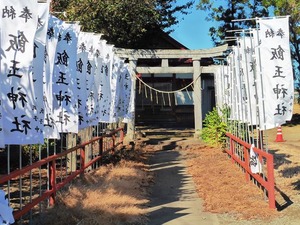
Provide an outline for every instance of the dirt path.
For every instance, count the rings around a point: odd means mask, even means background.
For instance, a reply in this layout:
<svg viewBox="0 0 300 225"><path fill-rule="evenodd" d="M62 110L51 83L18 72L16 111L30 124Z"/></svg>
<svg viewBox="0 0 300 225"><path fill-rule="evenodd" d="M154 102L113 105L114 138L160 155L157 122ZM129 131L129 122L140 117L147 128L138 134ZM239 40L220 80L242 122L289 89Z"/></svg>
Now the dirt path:
<svg viewBox="0 0 300 225"><path fill-rule="evenodd" d="M283 133L286 142L275 142L277 129L267 131L269 151L274 155L275 163L275 175L277 191L276 196L279 211L270 210L261 192L256 186L249 182L245 182L244 174L229 161L226 154L219 149L214 149L206 147L200 141L193 139L192 131L163 129L153 130L143 130L148 137L144 140L148 151L152 151L155 156L151 158L152 171L156 175L154 180L155 184L151 194L152 198L150 206L150 221L149 225L156 224L173 224L171 222L176 220L179 221L188 215L194 213L186 210L184 199L180 197L184 192L181 185L192 175L195 186L202 205L195 207L200 217L196 216L197 220L202 222L195 223L183 222L174 224L204 224L207 220L209 224L215 224L250 225L254 224L293 225L299 224L300 218L300 158L299 154L300 146L300 124L293 124L293 126L283 126ZM203 217L203 213L208 213Z"/></svg>
<svg viewBox="0 0 300 225"><path fill-rule="evenodd" d="M151 189L149 211L149 225L156 225L160 224L173 225L191 224L189 225L199 224L203 225L220 224L216 215L208 212L204 212L202 200L198 197L192 177L187 172L186 166L183 158L180 154L180 148L177 143L183 139L177 138L170 138L170 140L159 141L159 140L152 137L148 144L148 148L154 147L156 150L150 160L150 170L154 175L154 184Z"/></svg>
<svg viewBox="0 0 300 225"><path fill-rule="evenodd" d="M121 162L114 164L108 164L103 166L73 183L65 190L58 194L57 204L40 215L36 224L51 224L55 223L60 225L71 224L136 224L146 225L148 212L149 225L160 225L164 224L173 225L203 225L207 224L214 225L223 224L230 225L250 225L254 224L265 225L298 225L300 220L300 114L300 107L297 107L296 116L291 123L283 127L283 137L286 142L275 142L277 129L267 131L269 152L274 155L275 176L277 191L276 199L279 211L270 210L267 203L263 198L260 190L250 182L245 182L244 174L236 167L220 149L209 148L199 141L194 139L192 130L149 129L143 128L147 136L141 138L137 141L136 150L130 148L119 155ZM150 165L144 165L149 159Z"/></svg>

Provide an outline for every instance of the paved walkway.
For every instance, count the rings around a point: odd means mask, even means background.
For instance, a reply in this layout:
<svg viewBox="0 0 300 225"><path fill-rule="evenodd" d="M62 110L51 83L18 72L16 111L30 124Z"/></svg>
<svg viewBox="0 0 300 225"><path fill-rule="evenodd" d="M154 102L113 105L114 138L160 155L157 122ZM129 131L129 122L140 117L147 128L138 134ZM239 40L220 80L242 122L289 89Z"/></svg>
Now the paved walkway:
<svg viewBox="0 0 300 225"><path fill-rule="evenodd" d="M169 140L158 143L161 146L162 150L156 152L150 161L150 169L154 172L155 176L150 199L149 218L149 225L216 225L220 224L216 215L207 212L203 212L202 200L198 196L196 192L192 177L188 175L181 155L176 147L176 141Z"/></svg>

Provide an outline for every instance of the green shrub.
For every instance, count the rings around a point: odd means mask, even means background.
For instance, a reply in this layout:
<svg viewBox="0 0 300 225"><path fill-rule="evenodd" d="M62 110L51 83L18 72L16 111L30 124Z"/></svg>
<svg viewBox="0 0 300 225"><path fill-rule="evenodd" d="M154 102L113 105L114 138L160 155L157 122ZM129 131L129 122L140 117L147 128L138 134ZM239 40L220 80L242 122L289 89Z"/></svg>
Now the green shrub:
<svg viewBox="0 0 300 225"><path fill-rule="evenodd" d="M226 118L228 114L228 110L227 109L221 110L222 114L222 116L220 116L217 109L213 107L213 110L207 114L203 122L203 128L200 135L203 141L208 144L214 146L222 146L225 142L226 138L225 134L227 130L227 126L225 118Z"/></svg>

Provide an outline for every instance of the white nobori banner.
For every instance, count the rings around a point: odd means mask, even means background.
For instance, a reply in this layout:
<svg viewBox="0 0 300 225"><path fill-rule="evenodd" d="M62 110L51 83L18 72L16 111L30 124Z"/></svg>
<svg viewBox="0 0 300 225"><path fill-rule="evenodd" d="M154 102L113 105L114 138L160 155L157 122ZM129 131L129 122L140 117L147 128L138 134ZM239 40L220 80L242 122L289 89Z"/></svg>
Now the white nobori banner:
<svg viewBox="0 0 300 225"><path fill-rule="evenodd" d="M39 98L35 87L33 75L34 40L38 22L38 3L34 0L19 1L15 0L5 0L1 1L2 6L0 23L1 33L1 77L0 81L2 96L1 94L2 108L2 118L5 140L5 144L35 144L44 142L43 135L43 122L39 120L41 117L42 98Z"/></svg>
<svg viewBox="0 0 300 225"><path fill-rule="evenodd" d="M264 107L264 120L261 128L262 130L274 128L290 120L292 116L294 88L293 73L292 69L289 39L289 28L288 17L283 18L267 19L260 19L257 21L259 24L259 38L261 42L260 47L260 55L261 75L263 87L262 89L263 93Z"/></svg>
<svg viewBox="0 0 300 225"><path fill-rule="evenodd" d="M77 105L78 101L77 96L77 86L75 85L77 81L76 71L77 49L78 37L80 29L79 25L75 24L70 24L63 22L60 27L59 32L58 41L55 54L54 66L53 73L53 88L52 86L53 94L53 114L55 122L59 132L65 132L78 133L78 109Z"/></svg>

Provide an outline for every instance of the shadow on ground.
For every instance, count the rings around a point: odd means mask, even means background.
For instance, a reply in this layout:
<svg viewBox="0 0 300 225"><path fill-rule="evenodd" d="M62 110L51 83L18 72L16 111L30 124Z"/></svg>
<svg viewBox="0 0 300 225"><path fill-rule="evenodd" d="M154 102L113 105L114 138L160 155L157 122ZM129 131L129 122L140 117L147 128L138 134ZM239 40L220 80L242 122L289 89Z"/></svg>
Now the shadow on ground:
<svg viewBox="0 0 300 225"><path fill-rule="evenodd" d="M151 196L149 206L149 213L148 217L150 225L164 224L172 221L172 224L180 224L180 221L191 214L190 207L191 202L195 200L195 198L191 197L194 192L187 187L191 181L190 176L186 174L184 166L181 161L178 142L186 140L186 135L190 132L169 130L156 132L152 130L152 132L146 132L147 139L144 143L147 145L152 145L156 150L150 159L149 163L150 165L150 171L152 171L154 175L154 183L151 189ZM182 137L178 136L182 133Z"/></svg>
<svg viewBox="0 0 300 225"><path fill-rule="evenodd" d="M296 113L294 114L293 115L291 121L288 121L285 126L292 127L300 124L300 114Z"/></svg>
<svg viewBox="0 0 300 225"><path fill-rule="evenodd" d="M287 159L291 156L290 155L282 153L278 153L281 152L277 149L273 149L275 150L269 150L268 152L272 154L274 157L274 169L278 169L281 165L287 164L291 164L291 160Z"/></svg>
<svg viewBox="0 0 300 225"><path fill-rule="evenodd" d="M282 202L284 203L278 203L280 202L276 201L276 207L278 211L282 211L290 206L294 203L285 193L276 186L275 187L275 191L277 191L280 195L284 201Z"/></svg>

